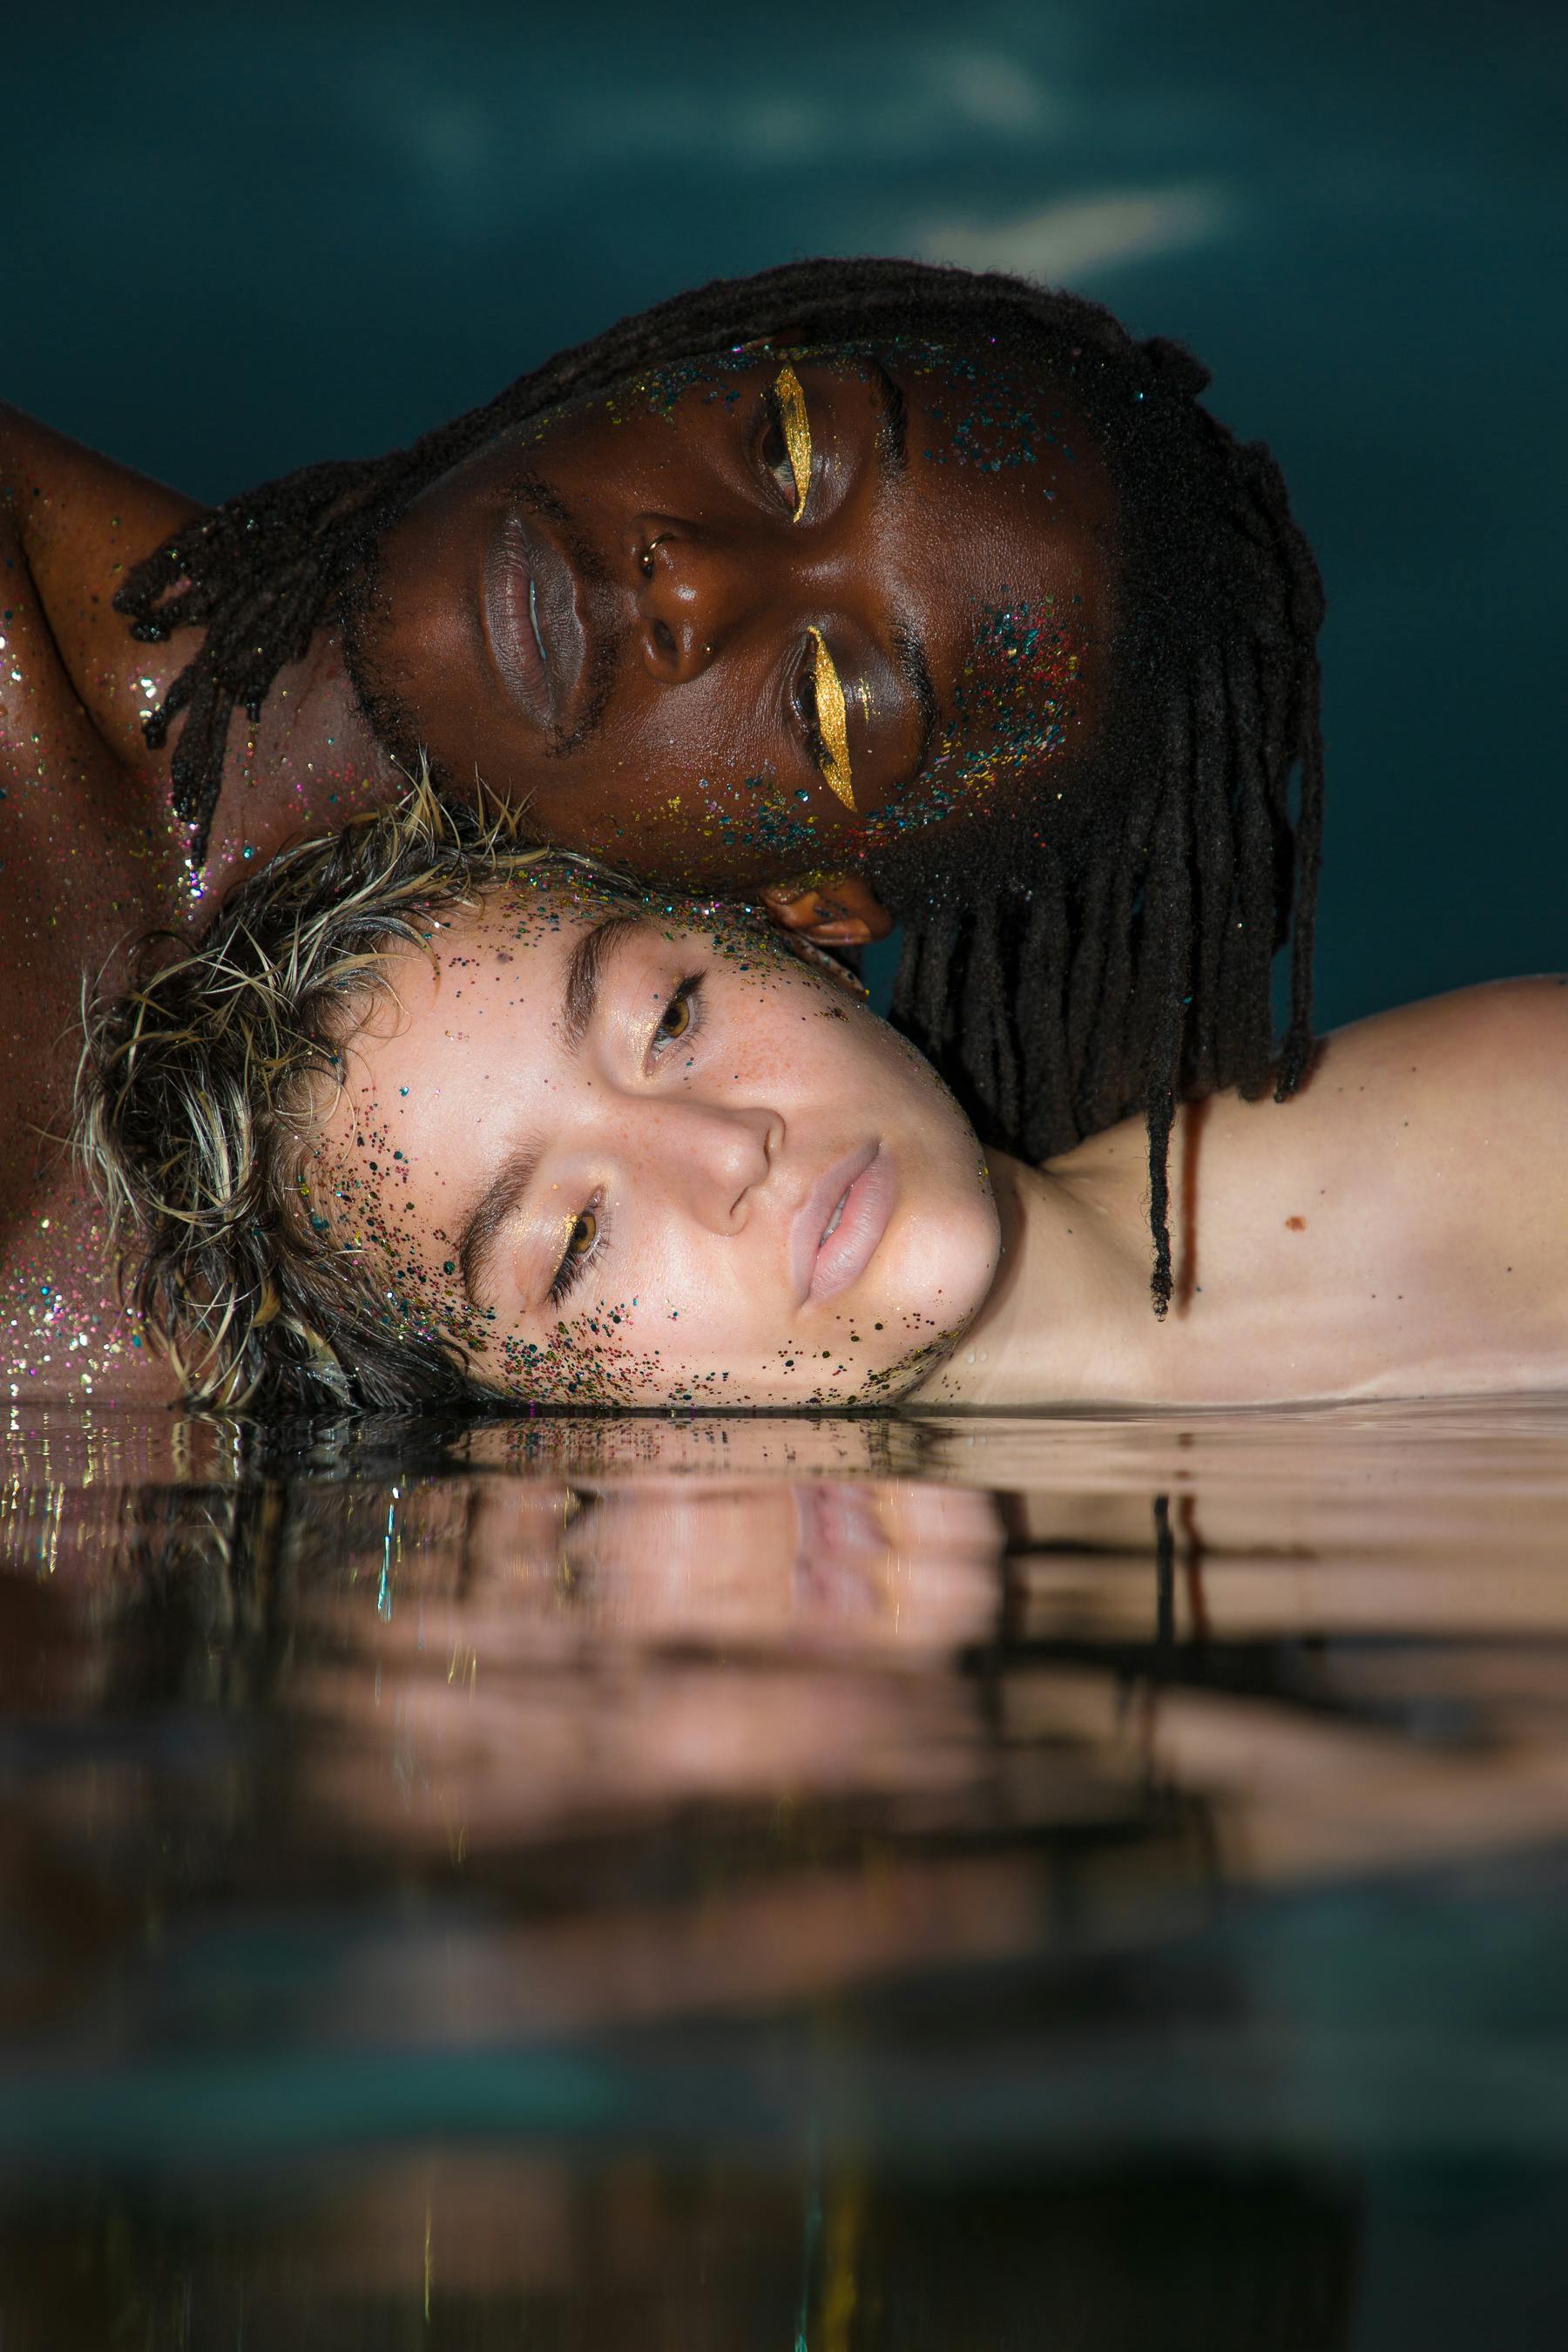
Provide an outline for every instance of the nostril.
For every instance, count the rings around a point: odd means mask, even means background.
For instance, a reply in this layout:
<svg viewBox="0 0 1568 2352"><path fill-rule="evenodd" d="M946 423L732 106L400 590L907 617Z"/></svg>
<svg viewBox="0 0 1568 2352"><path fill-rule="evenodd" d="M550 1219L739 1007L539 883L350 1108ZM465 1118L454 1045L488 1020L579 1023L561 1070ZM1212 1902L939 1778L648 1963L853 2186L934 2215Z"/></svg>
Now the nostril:
<svg viewBox="0 0 1568 2352"><path fill-rule="evenodd" d="M664 621L657 619L653 622L651 632L654 643L660 654L670 659L677 658L679 651L677 642L672 632Z"/></svg>

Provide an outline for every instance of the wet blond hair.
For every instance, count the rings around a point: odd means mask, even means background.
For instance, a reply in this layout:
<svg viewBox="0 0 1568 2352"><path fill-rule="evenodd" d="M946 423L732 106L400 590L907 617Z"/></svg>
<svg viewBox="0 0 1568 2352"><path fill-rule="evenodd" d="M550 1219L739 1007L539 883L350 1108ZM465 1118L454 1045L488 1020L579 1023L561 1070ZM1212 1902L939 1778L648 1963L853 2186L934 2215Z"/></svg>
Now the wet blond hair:
<svg viewBox="0 0 1568 2352"><path fill-rule="evenodd" d="M386 982L386 955L398 944L426 949L437 924L524 869L546 867L621 898L637 895L616 875L525 837L512 812L447 804L422 774L401 802L285 849L231 895L202 939L157 932L142 947L132 984L119 999L88 1001L74 1122L77 1157L109 1211L121 1292L201 1403L302 1411L338 1403L398 1411L498 1402L497 1392L474 1374L463 1341L387 1289L387 1268L310 1211L303 1170L324 1099L341 1085L342 1050Z"/></svg>

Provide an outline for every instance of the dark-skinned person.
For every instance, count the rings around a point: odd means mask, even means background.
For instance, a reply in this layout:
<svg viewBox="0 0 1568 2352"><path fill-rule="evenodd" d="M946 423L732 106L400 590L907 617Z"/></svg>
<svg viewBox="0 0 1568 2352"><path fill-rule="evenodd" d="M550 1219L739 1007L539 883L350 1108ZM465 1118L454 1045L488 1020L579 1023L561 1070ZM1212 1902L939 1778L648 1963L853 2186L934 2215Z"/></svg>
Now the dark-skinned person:
<svg viewBox="0 0 1568 2352"><path fill-rule="evenodd" d="M12 414L0 418L4 605L0 739L13 1015L0 1033L9 1141L3 1176L7 1376L13 1392L142 1382L145 1352L100 1278L101 1238L60 1155L81 979L149 927L183 922L296 835L395 794L426 756L445 792L521 807L536 837L671 887L771 898L783 921L839 947L903 926L893 1014L993 1135L1037 1159L1142 1109L1160 1223L1175 1101L1223 1084L1289 1094L1309 1055L1311 924L1321 834L1317 575L1268 452L1234 440L1200 403L1205 372L1172 343L1136 341L1097 305L1009 279L891 261L806 262L680 297L549 362L490 403L382 459L323 463L206 509ZM1294 925L1292 1011L1276 1053L1270 961Z"/></svg>
<svg viewBox="0 0 1568 2352"><path fill-rule="evenodd" d="M200 943L152 942L134 989L94 1013L79 1113L80 1150L119 1225L131 1297L198 1399L267 1408L849 1409L871 1406L1237 1405L1550 1388L1568 1381L1567 987L1554 978L1493 984L1367 1020L1326 1040L1303 1087L1281 1105L1218 1091L1178 1111L1170 1234L1152 1233L1143 1129L1130 1119L1037 1166L981 1144L952 1096L910 1043L770 931L721 904L649 896L438 803L430 792L282 855L239 889Z"/></svg>

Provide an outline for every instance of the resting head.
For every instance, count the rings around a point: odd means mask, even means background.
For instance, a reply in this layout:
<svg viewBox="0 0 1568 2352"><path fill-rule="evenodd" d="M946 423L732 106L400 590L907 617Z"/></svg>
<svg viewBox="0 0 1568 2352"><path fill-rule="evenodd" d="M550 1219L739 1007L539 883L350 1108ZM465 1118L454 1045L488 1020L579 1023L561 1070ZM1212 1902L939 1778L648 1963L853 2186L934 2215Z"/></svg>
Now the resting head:
<svg viewBox="0 0 1568 2352"><path fill-rule="evenodd" d="M864 340L774 336L653 369L512 426L459 460L418 494L381 541L349 602L349 651L363 702L404 765L426 754L449 792L478 772L546 838L679 887L753 886L816 874L871 873L912 835L934 855L997 797L1089 776L1110 667L1113 491L1067 363L893 334Z"/></svg>
<svg viewBox="0 0 1568 2352"><path fill-rule="evenodd" d="M79 1124L83 1151L120 1214L132 1289L199 1397L303 1406L339 1398L393 1409L440 1404L838 1406L894 1402L928 1371L984 1302L998 1261L998 1225L975 1134L921 1058L828 971L807 965L777 936L724 908L638 893L587 865L517 845L512 826L444 809L424 787L405 804L285 854L237 892L195 950L155 950L132 994L93 1021Z"/></svg>
<svg viewBox="0 0 1568 2352"><path fill-rule="evenodd" d="M279 669L321 624L343 619L353 681L384 743L410 772L421 756L450 790L525 801L539 835L675 887L753 886L852 871L912 906L921 876L973 856L994 828L1075 842L1126 798L1120 769L1159 747L1166 714L1147 674L1161 646L1220 646L1251 625L1278 632L1291 583L1258 515L1259 467L1196 403L1207 375L1172 344L1136 341L1099 305L1018 280L899 261L822 259L693 289L557 356L488 403L383 458L316 467L229 501L139 566L115 601L145 639L197 627L200 649L147 728L153 742L184 713L173 762L177 790L197 805L210 797L235 705L258 712ZM993 654L1029 679L1028 715L973 673Z"/></svg>

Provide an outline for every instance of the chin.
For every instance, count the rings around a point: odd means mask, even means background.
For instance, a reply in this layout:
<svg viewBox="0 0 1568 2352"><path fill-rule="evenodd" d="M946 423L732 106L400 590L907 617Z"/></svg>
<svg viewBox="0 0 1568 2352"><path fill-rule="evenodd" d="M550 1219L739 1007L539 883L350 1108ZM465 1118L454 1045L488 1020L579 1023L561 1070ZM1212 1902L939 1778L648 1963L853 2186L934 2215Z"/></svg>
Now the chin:
<svg viewBox="0 0 1568 2352"><path fill-rule="evenodd" d="M878 1280L848 1296L834 1328L855 1338L816 1336L804 1349L811 1371L804 1382L794 1366L784 1382L764 1376L757 1383L752 1403L823 1409L891 1406L927 1378L969 1328L988 1297L1000 1258L1000 1226L990 1196L975 1190L910 1219L879 1254Z"/></svg>
<svg viewBox="0 0 1568 2352"><path fill-rule="evenodd" d="M1001 1226L991 1190L976 1184L912 1215L897 1239L897 1255L880 1285L892 1314L919 1319L955 1334L966 1328L982 1307L994 1280L1001 1256Z"/></svg>

